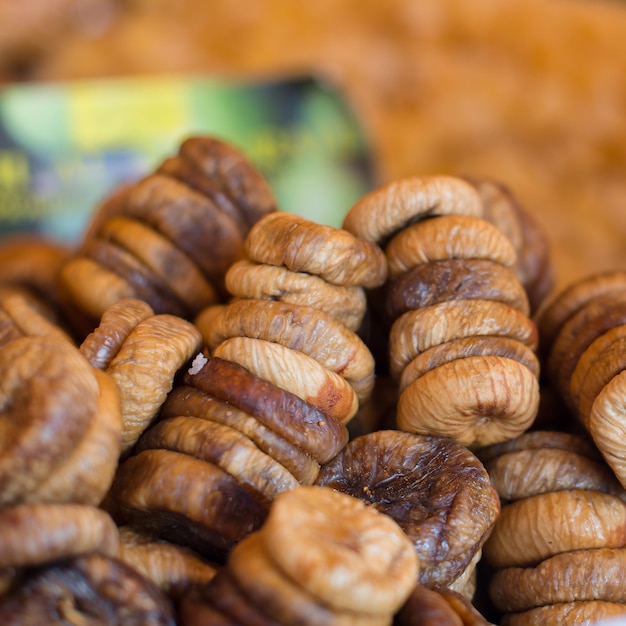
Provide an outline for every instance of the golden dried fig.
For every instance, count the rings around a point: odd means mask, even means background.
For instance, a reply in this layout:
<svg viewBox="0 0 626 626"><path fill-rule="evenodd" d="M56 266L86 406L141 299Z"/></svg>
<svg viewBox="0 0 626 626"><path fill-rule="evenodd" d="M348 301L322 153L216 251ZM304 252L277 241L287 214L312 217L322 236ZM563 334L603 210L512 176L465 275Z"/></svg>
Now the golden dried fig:
<svg viewBox="0 0 626 626"><path fill-rule="evenodd" d="M353 286L357 285L367 288L380 287L387 278L387 264L383 251L376 245L345 230L315 223L290 213L277 211L260 219L252 228L245 244L246 253L249 259L255 262L278 266L284 266L295 272L304 272L319 276L330 283L342 286Z"/></svg>
<svg viewBox="0 0 626 626"><path fill-rule="evenodd" d="M243 259L234 263L227 272L225 278L227 291L236 299L262 299L269 302L278 301L286 304L305 305L329 314L336 318L347 328L355 332L359 330L366 314L367 302L364 288L360 286L342 286L332 284L318 276L304 272L294 272L283 266L274 266L263 263L256 263Z"/></svg>
<svg viewBox="0 0 626 626"><path fill-rule="evenodd" d="M501 612L512 613L524 611L538 607L562 603L587 601L626 602L626 594L622 581L623 570L626 565L626 549L596 548L598 549L576 550L552 556L533 567L522 568L518 567L505 568L496 572L489 582L489 596L495 607Z"/></svg>
<svg viewBox="0 0 626 626"><path fill-rule="evenodd" d="M500 517L483 549L486 560L495 568L532 566L549 557L568 551L595 548L621 548L626 540L626 503L615 496L592 490L573 489L545 493L519 500L503 507Z"/></svg>

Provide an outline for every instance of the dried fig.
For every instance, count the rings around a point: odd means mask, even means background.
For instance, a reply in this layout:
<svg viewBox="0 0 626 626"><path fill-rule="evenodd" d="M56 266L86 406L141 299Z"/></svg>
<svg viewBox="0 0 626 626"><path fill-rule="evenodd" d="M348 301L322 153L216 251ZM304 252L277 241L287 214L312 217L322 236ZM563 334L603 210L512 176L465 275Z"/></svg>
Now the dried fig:
<svg viewBox="0 0 626 626"><path fill-rule="evenodd" d="M621 548L626 540L626 503L615 496L592 490L573 489L545 493L525 498L504 506L497 523L483 549L486 560L495 568L532 566L551 556L568 551L595 548Z"/></svg>
<svg viewBox="0 0 626 626"><path fill-rule="evenodd" d="M230 403L235 407L255 417L265 425L312 456L320 463L326 462L341 450L348 441L346 426L335 420L329 419L318 410L295 395L281 389L234 363L217 357L211 357L197 374L185 374L184 382L222 400Z"/></svg>
<svg viewBox="0 0 626 626"><path fill-rule="evenodd" d="M160 420L182 416L193 416L225 425L236 430L244 435L263 452L273 458L288 470L303 484L312 484L319 473L320 465L318 461L300 447L292 443L252 415L239 409L229 402L221 400L192 386L183 385L175 388L169 395L160 412Z"/></svg>
<svg viewBox="0 0 626 626"><path fill-rule="evenodd" d="M356 236L383 245L394 234L418 220L433 216L458 215L481 217L483 212L483 205L480 197L473 186L459 178L447 176L418 176L391 182L365 195L352 206L345 217L342 226Z"/></svg>
<svg viewBox="0 0 626 626"><path fill-rule="evenodd" d="M606 620L610 622L614 619L619 619L626 616L626 604L600 601L582 601L578 602L560 603L537 608L519 613L505 615L500 622L502 626L544 626L548 624L599 624Z"/></svg>
<svg viewBox="0 0 626 626"><path fill-rule="evenodd" d="M134 569L150 580L169 597L177 601L191 589L206 585L215 575L219 568L219 565L203 559L191 550L164 540L155 538L148 534L127 526L122 526L119 530L119 546L117 557L128 564Z"/></svg>
<svg viewBox="0 0 626 626"><path fill-rule="evenodd" d="M329 314L336 318L347 328L355 332L359 330L366 314L367 302L364 288L360 286L341 286L332 284L318 276L304 272L294 272L285 267L256 263L243 259L232 264L225 277L227 291L236 299L262 299L266 301L278 301L286 304L305 305Z"/></svg>
<svg viewBox="0 0 626 626"><path fill-rule="evenodd" d="M487 221L478 217L454 214L440 216L436 219L427 219L410 224L395 235L384 249L389 267L389 278L393 280L419 265L431 262L454 259L477 260L489 260L507 268L514 266L517 256L512 242L502 231Z"/></svg>
<svg viewBox="0 0 626 626"><path fill-rule="evenodd" d="M113 557L99 554L91 554L61 562L35 572L16 590L0 601L0 621L8 626L33 626L41 624L81 624L94 623L113 626L122 623L129 626L175 626L173 608L168 599L148 580L129 566Z"/></svg>
<svg viewBox="0 0 626 626"><path fill-rule="evenodd" d="M387 263L383 252L378 246L343 229L317 224L293 214L277 211L260 219L252 228L246 240L245 247L248 258L254 262L286 267L292 271L318 275L329 283L344 286L361 286L365 288L372 288L381 286L387 278Z"/></svg>
<svg viewBox="0 0 626 626"><path fill-rule="evenodd" d="M98 410L100 387L95 371L75 346L60 338L51 335L39 337L33 336L15 339L0 350L0 435L3 442L0 458L0 502L5 505L22 501L26 494L31 493L68 457L86 434ZM64 496L71 500L72 494Z"/></svg>
<svg viewBox="0 0 626 626"><path fill-rule="evenodd" d="M346 424L353 418L359 407L359 399L354 389L345 378L323 366L318 361L304 353L273 342L247 337L233 337L222 342L213 352L214 356L240 365L253 374L278 387L295 395L321 412L327 419Z"/></svg>
<svg viewBox="0 0 626 626"><path fill-rule="evenodd" d="M406 602L397 614L394 621L395 626L489 626L489 622L481 614L468 600L458 593L445 588L434 590L422 585L417 585Z"/></svg>
<svg viewBox="0 0 626 626"><path fill-rule="evenodd" d="M499 515L500 503L485 469L475 455L462 446L448 440L391 430L379 431L353 439L335 458L324 464L316 483L343 492L361 500L395 520L411 540L421 564L419 581L428 586L449 586L462 574L489 535Z"/></svg>
<svg viewBox="0 0 626 626"><path fill-rule="evenodd" d="M206 559L220 561L235 544L261 525L267 514L267 507L257 500L231 476L214 464L182 453L161 449L152 449L143 451L130 457L120 465L111 489L121 519L139 530L144 529L158 537L193 549Z"/></svg>
<svg viewBox="0 0 626 626"><path fill-rule="evenodd" d="M626 564L626 549L619 549L597 548L599 549L576 550L556 555L544 560L534 567L523 568L517 567L505 568L496 572L489 582L489 595L495 607L501 612L512 613L524 611L534 608L554 604L585 601L626 602L626 595L622 582L622 573Z"/></svg>

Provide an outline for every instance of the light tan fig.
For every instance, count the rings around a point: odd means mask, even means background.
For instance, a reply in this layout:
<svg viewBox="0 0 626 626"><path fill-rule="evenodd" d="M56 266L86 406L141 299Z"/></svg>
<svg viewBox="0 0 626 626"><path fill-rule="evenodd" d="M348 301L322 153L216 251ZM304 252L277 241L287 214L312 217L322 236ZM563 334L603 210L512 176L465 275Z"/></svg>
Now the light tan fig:
<svg viewBox="0 0 626 626"><path fill-rule="evenodd" d="M361 326L368 307L364 288L360 286L342 286L332 284L318 276L304 272L294 272L283 266L275 266L262 263L255 263L244 259L233 263L225 275L226 287L233 297L239 299L262 299L268 301L278 301L288 304L305 305L334 316L347 328L356 332Z"/></svg>
<svg viewBox="0 0 626 626"><path fill-rule="evenodd" d="M591 548L621 548L626 541L626 503L615 496L592 490L573 489L546 493L522 499L504 506L497 523L483 549L484 556L493 567L502 568L515 566L524 567L535 565L545 559L560 553Z"/></svg>
<svg viewBox="0 0 626 626"><path fill-rule="evenodd" d="M495 573L489 583L489 597L499 611L509 613L519 612L542 606L564 603L585 601L626 602L626 593L622 581L623 572L626 565L626 549L597 548L599 549L576 550L552 556L533 567L524 568L514 567L502 569Z"/></svg>
<svg viewBox="0 0 626 626"><path fill-rule="evenodd" d="M407 536L390 517L375 510L356 498L325 487L299 487L281 494L275 501L261 531L264 544L273 563L287 576L328 606L341 610L391 616L396 612L410 594L419 573L419 563L412 545Z"/></svg>
<svg viewBox="0 0 626 626"><path fill-rule="evenodd" d="M345 286L359 285L368 288L380 287L387 278L387 264L383 251L376 245L345 230L318 224L293 214L277 211L262 218L251 230L246 240L245 248L248 258L254 262L286 267L295 272L305 272L319 276L330 283Z"/></svg>
<svg viewBox="0 0 626 626"><path fill-rule="evenodd" d="M394 236L385 249L389 267L389 275L392 280L420 264L449 259L478 259L489 260L509 268L515 264L516 252L511 240L499 229L484 219L472 216L456 214L441 216L437 219L428 219L411 224Z"/></svg>
<svg viewBox="0 0 626 626"><path fill-rule="evenodd" d="M483 212L482 200L473 186L459 178L447 176L416 176L389 183L365 195L353 205L345 217L342 226L357 237L381 244L393 234L421 218L448 215L461 215L481 217Z"/></svg>

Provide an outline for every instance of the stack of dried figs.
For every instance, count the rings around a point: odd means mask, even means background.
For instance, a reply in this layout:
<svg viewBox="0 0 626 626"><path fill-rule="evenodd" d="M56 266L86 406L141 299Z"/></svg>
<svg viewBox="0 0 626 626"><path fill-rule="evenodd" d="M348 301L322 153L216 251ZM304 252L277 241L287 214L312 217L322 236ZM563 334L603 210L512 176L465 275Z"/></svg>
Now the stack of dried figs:
<svg viewBox="0 0 626 626"><path fill-rule="evenodd" d="M341 228L321 225L279 209L268 184L241 152L215 137L191 137L149 176L114 192L95 212L75 250L32 237L14 238L0 246L0 620L3 624L354 625L453 625L585 623L626 612L623 584L626 514L623 379L624 272L589 277L553 297L548 239L505 187L494 181L441 176L411 177L373 190L348 210Z"/></svg>

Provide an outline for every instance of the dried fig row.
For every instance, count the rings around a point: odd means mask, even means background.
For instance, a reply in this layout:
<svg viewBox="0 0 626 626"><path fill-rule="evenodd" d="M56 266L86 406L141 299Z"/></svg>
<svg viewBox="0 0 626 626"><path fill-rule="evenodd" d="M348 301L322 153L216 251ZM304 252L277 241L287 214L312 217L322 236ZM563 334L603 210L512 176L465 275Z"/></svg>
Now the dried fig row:
<svg viewBox="0 0 626 626"><path fill-rule="evenodd" d="M623 398L624 380L623 337L626 324L624 297L626 290L626 274L616 271L596 274L580 279L556 295L539 314L538 323L548 347L545 351L549 380L566 404L579 418L622 485L626 485L626 454L623 443Z"/></svg>
<svg viewBox="0 0 626 626"><path fill-rule="evenodd" d="M488 353L484 343L480 362L482 374L486 377L481 386L475 365L478 355L445 357L445 344L474 337L502 337L520 342L534 352L537 348L537 329L529 316L531 308L524 284L520 279L521 266L515 264L517 251L528 252L522 243L523 233L531 235L531 226L524 223L522 214L501 199L495 202L491 188L485 181L473 182L444 176L406 178L371 192L352 207L344 220L343 227L384 247L393 278L382 293L386 306L382 319L388 326L388 363L390 375L400 382L397 422L400 428L455 438L466 445L478 445L514 437L532 425L539 406L538 361L517 350L511 351L509 360L500 358L507 348L494 347L493 353ZM404 376L405 368L423 352L441 344L440 363L428 362L413 365ZM509 384L520 377L528 395L521 400ZM458 377L458 384L448 384L445 374L453 371ZM510 242L503 232L508 227L520 237ZM534 262L532 255L525 258L524 270Z"/></svg>
<svg viewBox="0 0 626 626"><path fill-rule="evenodd" d="M181 144L179 154L166 160L155 172L136 182L116 191L96 209L84 236L82 246L65 260L59 271L58 284L65 310L77 309L78 332L86 335L98 322L104 311L122 297L146 300L158 314L170 314L190 319L203 308L226 298L224 275L232 263L243 257L244 239L251 226L261 217L276 210L276 204L268 185L241 153L233 147L212 137L191 137Z"/></svg>

